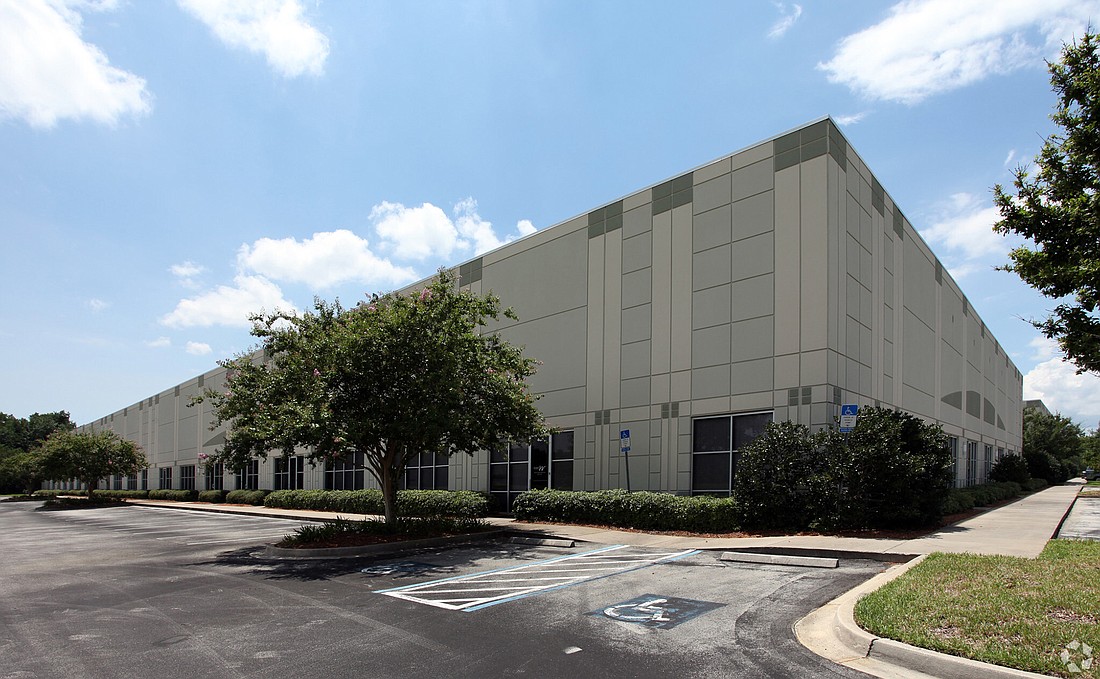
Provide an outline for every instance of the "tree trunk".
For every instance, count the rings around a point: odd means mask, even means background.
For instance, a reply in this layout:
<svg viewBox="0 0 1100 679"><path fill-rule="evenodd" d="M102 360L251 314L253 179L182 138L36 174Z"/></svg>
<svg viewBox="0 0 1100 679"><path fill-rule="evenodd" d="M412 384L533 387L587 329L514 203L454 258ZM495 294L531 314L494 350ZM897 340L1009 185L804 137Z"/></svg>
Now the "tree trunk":
<svg viewBox="0 0 1100 679"><path fill-rule="evenodd" d="M396 521L397 517L396 508L396 482L393 465L385 464L383 468L382 488L385 520L387 526L393 530L396 526Z"/></svg>

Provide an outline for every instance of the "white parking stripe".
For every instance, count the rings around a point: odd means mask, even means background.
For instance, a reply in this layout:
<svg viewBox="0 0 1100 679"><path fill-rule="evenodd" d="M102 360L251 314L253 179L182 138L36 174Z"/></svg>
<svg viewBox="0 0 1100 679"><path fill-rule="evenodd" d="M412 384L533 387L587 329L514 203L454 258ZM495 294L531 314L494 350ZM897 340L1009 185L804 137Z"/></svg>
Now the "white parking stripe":
<svg viewBox="0 0 1100 679"><path fill-rule="evenodd" d="M696 553L698 549L678 552L611 555L607 552L625 549L627 545L614 545L580 554L565 556L533 563L384 590L378 592L391 597L451 610L471 611L583 582L669 561ZM518 577L494 578L490 576L504 573ZM472 594L468 597L439 596L438 595ZM490 586L496 583L529 583ZM484 592L490 596L478 596ZM570 567L558 568L559 564Z"/></svg>

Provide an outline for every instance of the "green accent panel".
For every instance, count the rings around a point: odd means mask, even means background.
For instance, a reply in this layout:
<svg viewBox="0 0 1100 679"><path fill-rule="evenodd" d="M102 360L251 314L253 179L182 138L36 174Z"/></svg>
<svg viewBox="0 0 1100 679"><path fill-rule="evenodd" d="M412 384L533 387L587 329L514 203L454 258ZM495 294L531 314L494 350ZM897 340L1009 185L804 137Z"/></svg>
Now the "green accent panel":
<svg viewBox="0 0 1100 679"><path fill-rule="evenodd" d="M994 405L987 399L983 399L984 421L988 424L995 425L997 417L996 411Z"/></svg>
<svg viewBox="0 0 1100 679"><path fill-rule="evenodd" d="M904 219L902 213L895 208L893 216L893 228L900 240L904 237Z"/></svg>
<svg viewBox="0 0 1100 679"><path fill-rule="evenodd" d="M676 192L673 197L672 207L678 207L692 202L693 198L693 191L690 186L685 190Z"/></svg>
<svg viewBox="0 0 1100 679"><path fill-rule="evenodd" d="M844 144L844 139L838 128L835 125L831 124L828 127L828 136L831 143Z"/></svg>
<svg viewBox="0 0 1100 679"><path fill-rule="evenodd" d="M828 133L828 121L820 121L801 130L800 138L802 145L811 141L826 137Z"/></svg>
<svg viewBox="0 0 1100 679"><path fill-rule="evenodd" d="M963 396L961 391L956 391L945 396L940 400L944 403L960 410L962 409L962 402Z"/></svg>
<svg viewBox="0 0 1100 679"><path fill-rule="evenodd" d="M789 167L796 165L800 162L800 153L799 148L796 148L774 155L774 171L778 172Z"/></svg>
<svg viewBox="0 0 1100 679"><path fill-rule="evenodd" d="M773 143L773 154L778 155L782 153L799 147L800 143L800 135L797 131L776 139Z"/></svg>
<svg viewBox="0 0 1100 679"><path fill-rule="evenodd" d="M834 140L830 135L829 142L829 153L843 169L847 169L846 148L846 144L841 140Z"/></svg>
<svg viewBox="0 0 1100 679"><path fill-rule="evenodd" d="M673 180L673 193L690 189L693 185L693 172L690 172Z"/></svg>
<svg viewBox="0 0 1100 679"><path fill-rule="evenodd" d="M601 208L588 213L588 223L590 226L603 221L605 217L605 208Z"/></svg>
<svg viewBox="0 0 1100 679"><path fill-rule="evenodd" d="M600 236L604 234L604 222L600 222L598 223L589 225L588 230L588 237L591 239Z"/></svg>
<svg viewBox="0 0 1100 679"><path fill-rule="evenodd" d="M938 284L942 284L942 276L943 268L941 262L937 259L935 263L935 279Z"/></svg>
<svg viewBox="0 0 1100 679"><path fill-rule="evenodd" d="M608 233L614 230L622 228L623 218L621 212L613 216L609 216L605 223L604 233Z"/></svg>
<svg viewBox="0 0 1100 679"><path fill-rule="evenodd" d="M673 198L671 194L660 198L655 198L652 204L652 214L655 215L671 210L673 206Z"/></svg>
<svg viewBox="0 0 1100 679"><path fill-rule="evenodd" d="M623 212L623 201L620 200L605 207L605 215L608 219L616 215L621 215Z"/></svg>
<svg viewBox="0 0 1100 679"><path fill-rule="evenodd" d="M801 150L801 160L804 161L823 155L827 152L827 138L823 136L815 140L809 142L802 145Z"/></svg>
<svg viewBox="0 0 1100 679"><path fill-rule="evenodd" d="M977 391L966 391L966 413L977 418L981 418L981 396Z"/></svg>
<svg viewBox="0 0 1100 679"><path fill-rule="evenodd" d="M884 211L884 190L880 183L876 179L872 177L872 206L882 215Z"/></svg>
<svg viewBox="0 0 1100 679"><path fill-rule="evenodd" d="M669 181L656 186L652 190L652 199L655 201L660 198L669 197L673 194L673 181Z"/></svg>

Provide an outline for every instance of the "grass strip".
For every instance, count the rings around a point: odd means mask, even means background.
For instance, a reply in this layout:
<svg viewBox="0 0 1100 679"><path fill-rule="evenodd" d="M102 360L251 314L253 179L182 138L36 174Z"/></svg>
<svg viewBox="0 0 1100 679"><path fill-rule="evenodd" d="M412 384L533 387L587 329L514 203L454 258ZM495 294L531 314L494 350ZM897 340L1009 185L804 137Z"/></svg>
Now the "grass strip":
<svg viewBox="0 0 1100 679"><path fill-rule="evenodd" d="M1100 678L1100 542L1079 540L1051 540L1037 559L1011 557L935 553L903 575L860 600L854 609L857 622L873 634L945 653L1029 671L1065 677ZM1094 659L1090 665L1084 644L1091 648Z"/></svg>

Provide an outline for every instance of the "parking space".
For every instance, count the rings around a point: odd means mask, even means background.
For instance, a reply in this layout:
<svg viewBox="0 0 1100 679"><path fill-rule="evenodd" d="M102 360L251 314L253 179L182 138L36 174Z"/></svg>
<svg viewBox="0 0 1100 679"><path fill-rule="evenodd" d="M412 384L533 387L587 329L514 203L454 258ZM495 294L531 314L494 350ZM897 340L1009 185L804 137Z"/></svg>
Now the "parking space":
<svg viewBox="0 0 1100 679"><path fill-rule="evenodd" d="M608 577L648 566L674 560L695 553L699 550L687 550L675 552L653 552L620 545L600 547L579 553L549 558L534 563L500 568L395 588L382 591L384 595L452 610L475 611L491 606L582 583L591 580Z"/></svg>
<svg viewBox="0 0 1100 679"><path fill-rule="evenodd" d="M40 512L43 519L54 525L45 529L55 533L70 535L73 529L89 532L103 532L114 536L138 539L149 539L187 546L216 545L228 545L251 542L261 544L277 541L303 524L303 521L261 516L246 516L223 513L212 513L132 505L123 507L112 507L84 510Z"/></svg>
<svg viewBox="0 0 1100 679"><path fill-rule="evenodd" d="M369 674L376 677L588 676L615 677L664 676L860 676L822 660L799 645L790 630L794 620L882 569L878 564L852 561L832 570L725 563L718 553L590 545L566 549L493 542L421 550L383 559L284 560L257 556L258 539L290 529L283 520L131 508L48 513L2 507L0 540L4 577L0 579L0 639L0 665L15 676L155 676L161 677L323 676L341 679Z"/></svg>

